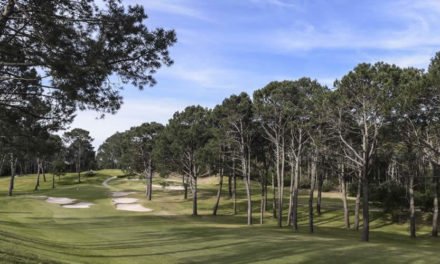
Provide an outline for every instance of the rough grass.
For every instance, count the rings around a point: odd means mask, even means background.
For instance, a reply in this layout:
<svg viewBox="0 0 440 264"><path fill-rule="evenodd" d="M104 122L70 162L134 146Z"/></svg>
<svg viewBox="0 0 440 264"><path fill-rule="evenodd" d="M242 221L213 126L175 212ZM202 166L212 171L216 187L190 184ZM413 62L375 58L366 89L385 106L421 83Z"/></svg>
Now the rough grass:
<svg viewBox="0 0 440 264"><path fill-rule="evenodd" d="M300 198L300 232L293 232L290 227L277 228L270 209L271 199L268 200L269 208L265 215L265 225L259 225L259 186L253 182L254 226L246 226L246 204L243 185L239 183L238 214L232 216L232 201L227 198L227 177L218 216L211 215L217 187L213 178L201 181L199 193L199 217L192 217L191 199L183 200L183 191L154 190L153 201L146 202L144 181L135 181L120 177L109 182L111 190L101 185L102 181L108 177L123 175L119 170L101 170L93 177L83 179L83 183L76 184L76 174L64 175L53 191L51 188L51 178L47 174L48 182L42 181L40 191L33 191L36 175L30 175L17 178L13 197L6 197L9 178L0 178L0 263L228 263L438 263L439 240L429 237L430 226L418 225L418 239L410 239L408 224L392 224L389 217L372 208L371 243L360 242L360 232L344 230L340 199L333 194L325 195L321 217L315 215L315 234L309 234L307 228L308 221L306 205L307 197L305 192ZM129 196L139 198L142 204L155 210L147 213L117 211L111 203L110 192L128 190L140 192ZM75 198L81 201L93 202L95 205L88 209L68 209L30 196L41 195ZM352 209L354 201L349 200ZM163 180L155 179L156 184Z"/></svg>

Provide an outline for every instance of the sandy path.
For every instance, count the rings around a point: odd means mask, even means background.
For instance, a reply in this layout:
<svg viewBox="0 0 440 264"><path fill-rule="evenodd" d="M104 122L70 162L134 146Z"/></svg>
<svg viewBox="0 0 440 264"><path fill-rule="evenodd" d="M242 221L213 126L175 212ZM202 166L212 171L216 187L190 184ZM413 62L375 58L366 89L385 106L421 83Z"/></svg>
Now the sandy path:
<svg viewBox="0 0 440 264"><path fill-rule="evenodd" d="M108 188L110 188L110 185L109 187L108 182L112 180L118 178L115 176L108 178L102 183L103 185L104 186Z"/></svg>

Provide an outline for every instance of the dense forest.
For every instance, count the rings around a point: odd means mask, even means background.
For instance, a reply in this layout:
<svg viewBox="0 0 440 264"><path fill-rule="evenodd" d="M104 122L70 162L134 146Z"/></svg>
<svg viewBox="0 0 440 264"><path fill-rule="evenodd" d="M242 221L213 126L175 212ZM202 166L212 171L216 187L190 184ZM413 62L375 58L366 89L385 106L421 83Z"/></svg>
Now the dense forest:
<svg viewBox="0 0 440 264"><path fill-rule="evenodd" d="M213 215L217 213L224 176L229 178L228 195L235 198L235 185L237 177L245 183L248 206L247 224L252 224L251 197L250 187L252 183L261 186L261 224L266 210L271 210L281 228L283 221L297 231L297 213L299 189L309 188L309 231L313 232L313 215L321 213L321 191L326 190L340 190L346 229L350 228L347 195L356 196L354 230L358 230L362 219L362 240L369 241L369 203L377 203L396 220L409 215L411 237L416 237L415 208L432 213L432 236L438 236L438 187L440 148L439 120L440 100L439 85L440 53L432 60L427 72L413 68L401 68L381 62L373 64L362 63L334 83L335 89L330 89L309 78L304 78L294 81L275 81L254 92L252 99L247 93L231 96L212 109L207 109L200 106L189 106L180 112L176 112L165 127L156 123L146 123L110 137L100 147L97 154L97 165L104 168L119 168L127 171L141 173L147 180L147 194L151 200L151 179L154 169L164 175L175 172L182 176L187 199L187 187L191 190L193 202L193 214L197 216L197 178L214 174L219 175L219 189ZM289 203L287 212L283 212L283 194L285 187L289 187ZM317 191L316 209L313 193Z"/></svg>
<svg viewBox="0 0 440 264"><path fill-rule="evenodd" d="M439 102L440 53L432 61L427 72L413 68L401 68L383 63L360 64L334 84L335 89L330 89L309 78L304 78L294 81L275 81L254 92L252 99L247 93L231 96L212 109L191 105L180 112L176 112L165 126L158 123L146 123L111 136L99 147L96 156L91 145L92 139L86 130L76 129L65 133L62 138L52 134L44 141L38 139L38 145L24 142L21 137L10 137L21 141L22 149L14 148L2 152L2 166L10 161L10 170L3 166L3 174L53 171L56 175L66 171L76 171L80 182L80 171L98 168L119 168L130 174L139 173L146 179L148 200L152 198L152 178L155 171L164 176L174 173L180 174L185 188L184 197L193 199L193 214L197 216L197 178L209 175L219 175L219 188L213 215L217 214L224 177L228 177L228 195L235 200L237 178L245 183L248 205L251 209L251 183L261 186L261 207L260 224L264 219L264 212L270 210L277 219L279 227L286 224L297 230L298 189L309 189L309 231L313 232L313 215L321 213L321 191L340 190L346 228L360 229L362 219L362 240L369 241L369 203L377 203L397 221L407 214L411 225L411 236L416 237L415 208L432 213L432 236L438 236L438 183L440 161ZM347 195L356 196L355 219L353 224L348 221ZM284 212L283 198L285 187L289 190L288 211ZM247 223L252 224L252 212L249 208ZM316 202L313 195L316 190L318 194ZM39 175L36 184L38 189Z"/></svg>

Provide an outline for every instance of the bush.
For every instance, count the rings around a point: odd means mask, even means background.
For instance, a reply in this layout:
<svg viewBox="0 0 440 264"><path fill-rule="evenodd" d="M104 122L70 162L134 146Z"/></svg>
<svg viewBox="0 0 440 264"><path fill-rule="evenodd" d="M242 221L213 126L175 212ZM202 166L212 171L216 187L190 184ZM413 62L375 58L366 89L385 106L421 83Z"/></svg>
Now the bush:
<svg viewBox="0 0 440 264"><path fill-rule="evenodd" d="M433 195L431 191L423 192L415 191L414 194L415 205L420 208L423 212L432 212L433 210Z"/></svg>
<svg viewBox="0 0 440 264"><path fill-rule="evenodd" d="M354 181L350 184L348 184L348 188L347 189L348 195L352 197L356 197L357 193L357 182Z"/></svg>
<svg viewBox="0 0 440 264"><path fill-rule="evenodd" d="M400 210L408 207L408 200L406 194L406 190L404 187L393 184L385 184L377 186L377 185L369 186L370 191L369 196L370 201L377 203L382 206L384 211L391 213L396 210Z"/></svg>
<svg viewBox="0 0 440 264"><path fill-rule="evenodd" d="M336 179L327 179L329 180L324 180L323 187L322 185L322 190L323 192L327 192L335 190L339 189L338 188L338 180Z"/></svg>
<svg viewBox="0 0 440 264"><path fill-rule="evenodd" d="M309 178L301 178L299 182L299 188L304 189L310 189L310 182Z"/></svg>

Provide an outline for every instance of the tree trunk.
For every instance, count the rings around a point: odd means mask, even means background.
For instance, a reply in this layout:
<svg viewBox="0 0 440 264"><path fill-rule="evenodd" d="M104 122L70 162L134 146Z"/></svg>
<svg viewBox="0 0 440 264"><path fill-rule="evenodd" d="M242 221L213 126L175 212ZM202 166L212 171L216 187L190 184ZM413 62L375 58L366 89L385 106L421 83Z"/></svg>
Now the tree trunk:
<svg viewBox="0 0 440 264"><path fill-rule="evenodd" d="M292 216L293 202L293 194L294 176L294 170L293 160L291 160L290 163L291 168L290 179L290 188L289 203L287 219L287 225L288 227L291 223Z"/></svg>
<svg viewBox="0 0 440 264"><path fill-rule="evenodd" d="M229 173L228 178L228 198L231 199L232 197L232 177L231 173Z"/></svg>
<svg viewBox="0 0 440 264"><path fill-rule="evenodd" d="M248 225L252 225L252 209L251 198L250 187L250 183L247 178L245 183L246 187L247 201L247 223Z"/></svg>
<svg viewBox="0 0 440 264"><path fill-rule="evenodd" d="M317 155L316 151L313 155L312 159L311 168L311 175L309 199L309 230L312 234L313 232L313 200L315 184L317 172Z"/></svg>
<svg viewBox="0 0 440 264"><path fill-rule="evenodd" d="M52 189L56 188L55 187L55 176L53 172L52 174Z"/></svg>
<svg viewBox="0 0 440 264"><path fill-rule="evenodd" d="M213 215L217 215L217 212L221 196L223 181L223 168L221 168L220 171L219 186L216 199L216 203L215 203L213 211Z"/></svg>
<svg viewBox="0 0 440 264"><path fill-rule="evenodd" d="M0 162L0 176L2 176L3 172L4 163L6 159L6 155L3 155L3 156Z"/></svg>
<svg viewBox="0 0 440 264"><path fill-rule="evenodd" d="M41 161L41 169L44 183L45 182L47 182L46 178L45 173L44 161Z"/></svg>
<svg viewBox="0 0 440 264"><path fill-rule="evenodd" d="M187 199L188 189L188 182L187 184L188 179L185 180L186 176L182 176L182 178L184 189L184 197L185 201Z"/></svg>
<svg viewBox="0 0 440 264"><path fill-rule="evenodd" d="M410 236L411 238L415 238L416 237L415 222L415 217L414 198L414 175L411 171L410 173L409 186L409 191L410 203L409 207L410 215Z"/></svg>
<svg viewBox="0 0 440 264"><path fill-rule="evenodd" d="M35 191L37 191L39 187L40 183L40 168L41 168L40 164L40 160L38 158L37 161L37 177L36 184L34 188Z"/></svg>
<svg viewBox="0 0 440 264"><path fill-rule="evenodd" d="M237 214L237 207L236 194L237 184L236 180L235 167L233 169L233 194L232 192L233 196L233 211L234 215Z"/></svg>
<svg viewBox="0 0 440 264"><path fill-rule="evenodd" d="M362 237L362 241L367 242L369 241L369 215L368 190L367 172L365 169L362 184L362 195L363 201L362 205L363 213L363 220Z"/></svg>
<svg viewBox="0 0 440 264"><path fill-rule="evenodd" d="M152 197L152 180L153 176L152 171L152 161L150 157L148 164L147 179L147 191L146 189L147 195L147 200L150 201L151 201Z"/></svg>
<svg viewBox="0 0 440 264"><path fill-rule="evenodd" d="M283 202L284 180L284 143L279 143L276 147L276 152L277 158L276 156L277 176L278 198L278 221L277 223L278 227L282 227Z"/></svg>
<svg viewBox="0 0 440 264"><path fill-rule="evenodd" d="M78 152L77 167L78 179L78 183L81 183L81 177L80 173L81 167L80 169L81 165L81 147L79 146Z"/></svg>
<svg viewBox="0 0 440 264"><path fill-rule="evenodd" d="M250 172L250 151L248 146L247 157L247 164L245 163L243 164L247 165L244 170L246 175L245 174L246 180L246 185L247 203L248 203L247 210L247 223L248 225L252 225L252 210L251 191Z"/></svg>
<svg viewBox="0 0 440 264"><path fill-rule="evenodd" d="M322 194L322 188L324 179L321 173L319 173L318 178L318 190L317 199L317 203L316 208L318 217L320 214L321 216L321 204L322 198L321 200Z"/></svg>
<svg viewBox="0 0 440 264"><path fill-rule="evenodd" d="M78 164L77 162L77 171L78 179L78 183L81 183L80 166L79 162Z"/></svg>
<svg viewBox="0 0 440 264"><path fill-rule="evenodd" d="M17 160L17 158L16 157L14 161L14 157L12 153L11 154L11 161L10 159L11 173L10 183L9 185L8 196L12 196L14 187L15 173L16 166Z"/></svg>
<svg viewBox="0 0 440 264"><path fill-rule="evenodd" d="M358 177L357 188L357 192L355 204L355 215L354 226L354 230L359 230L360 214L360 202L362 187L362 182L360 173Z"/></svg>
<svg viewBox="0 0 440 264"><path fill-rule="evenodd" d="M193 216L197 216L198 215L197 210L197 175L196 175L194 176L193 177Z"/></svg>
<svg viewBox="0 0 440 264"><path fill-rule="evenodd" d="M235 163L235 157L233 157L232 160L232 178L233 182L232 187L233 188L232 190L233 208L233 214L235 215L237 213L236 198L236 180Z"/></svg>
<svg viewBox="0 0 440 264"><path fill-rule="evenodd" d="M298 223L297 225L298 219L297 213L298 203L298 187L299 183L300 165L300 160L299 155L295 163L295 171L294 178L295 176L294 183L293 191L292 212L292 222L293 230L296 231L298 230Z"/></svg>
<svg viewBox="0 0 440 264"><path fill-rule="evenodd" d="M265 175L264 177L261 173L261 199L260 216L260 224L263 224L264 216L266 198L265 187L266 183L265 182Z"/></svg>
<svg viewBox="0 0 440 264"><path fill-rule="evenodd" d="M341 164L340 179L340 185L341 197L343 205L344 214L345 226L346 229L350 229L349 211L348 206L346 192L346 186L345 169L344 164Z"/></svg>
<svg viewBox="0 0 440 264"><path fill-rule="evenodd" d="M438 234L438 194L439 182L440 172L440 168L438 164L433 164L433 175L434 191L433 196L434 194L433 203L433 209L432 228L432 236L437 238Z"/></svg>
<svg viewBox="0 0 440 264"><path fill-rule="evenodd" d="M275 177L273 172L272 174L272 196L273 194L272 205L273 217L276 218L277 218L276 207L276 196L275 181Z"/></svg>
<svg viewBox="0 0 440 264"><path fill-rule="evenodd" d="M267 211L267 207L268 195L267 196L268 192L268 170L266 170L265 179L265 187L264 185L265 191L265 196L264 207L264 211Z"/></svg>

